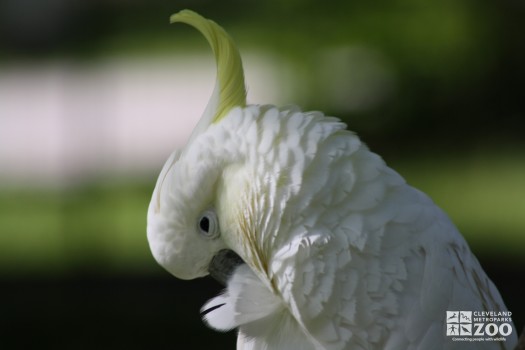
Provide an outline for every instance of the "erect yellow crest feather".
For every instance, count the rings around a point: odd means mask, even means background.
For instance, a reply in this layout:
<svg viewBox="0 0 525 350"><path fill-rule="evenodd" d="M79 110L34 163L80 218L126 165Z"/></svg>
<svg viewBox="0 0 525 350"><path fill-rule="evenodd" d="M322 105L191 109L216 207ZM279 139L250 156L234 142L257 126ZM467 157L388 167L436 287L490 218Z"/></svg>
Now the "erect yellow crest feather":
<svg viewBox="0 0 525 350"><path fill-rule="evenodd" d="M238 106L243 108L246 104L246 92L242 62L239 52L232 39L225 30L213 21L209 20L190 10L183 10L178 13L172 15L170 18L170 23L181 22L192 26L202 33L209 43L214 53L217 66L217 74L218 104L210 121L212 123L218 122L233 108Z"/></svg>

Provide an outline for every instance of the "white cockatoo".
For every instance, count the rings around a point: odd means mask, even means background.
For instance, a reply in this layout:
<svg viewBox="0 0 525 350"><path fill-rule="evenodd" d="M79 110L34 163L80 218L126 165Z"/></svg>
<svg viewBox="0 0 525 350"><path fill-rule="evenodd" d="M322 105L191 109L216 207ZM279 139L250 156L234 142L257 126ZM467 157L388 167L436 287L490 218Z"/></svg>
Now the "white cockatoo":
<svg viewBox="0 0 525 350"><path fill-rule="evenodd" d="M211 274L227 285L224 293L209 301L201 310L205 321L212 328L224 331L238 328L237 349L512 349L517 341L514 325L504 341L480 342L453 341L446 333L448 310L507 312L506 307L497 289L483 270L464 239L450 220L425 194L410 186L377 155L371 152L339 119L316 112L303 112L297 107L280 108L272 105L247 105L243 70L240 55L231 38L220 26L187 9L172 16L170 21L187 23L201 32L211 45L217 62L217 80L211 100L184 149L174 152L168 159L159 176L148 211L147 235L152 253L158 263L179 279L193 279Z"/></svg>

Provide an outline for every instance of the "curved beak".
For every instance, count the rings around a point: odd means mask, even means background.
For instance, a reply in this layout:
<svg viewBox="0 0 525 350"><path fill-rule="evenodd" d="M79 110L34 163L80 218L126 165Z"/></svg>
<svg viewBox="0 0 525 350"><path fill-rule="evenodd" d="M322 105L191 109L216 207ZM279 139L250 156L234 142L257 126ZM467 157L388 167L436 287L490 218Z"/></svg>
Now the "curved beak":
<svg viewBox="0 0 525 350"><path fill-rule="evenodd" d="M234 251L227 249L223 249L218 252L212 259L208 267L208 271L213 278L226 287L228 281L237 267L245 263Z"/></svg>

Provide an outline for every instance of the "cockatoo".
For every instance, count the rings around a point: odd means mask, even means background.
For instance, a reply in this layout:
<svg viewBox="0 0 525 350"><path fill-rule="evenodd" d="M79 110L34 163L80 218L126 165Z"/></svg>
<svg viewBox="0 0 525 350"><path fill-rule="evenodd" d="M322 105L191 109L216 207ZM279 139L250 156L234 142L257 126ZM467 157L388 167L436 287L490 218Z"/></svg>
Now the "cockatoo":
<svg viewBox="0 0 525 350"><path fill-rule="evenodd" d="M304 112L297 107L247 104L243 69L240 55L230 36L218 24L188 10L172 15L171 21L189 24L202 33L212 47L217 63L216 85L207 107L184 148L173 153L166 162L157 181L148 210L147 236L152 253L158 263L179 279L193 279L211 274L226 284L225 292L209 301L201 310L205 321L212 328L223 331L238 328L237 349L512 349L517 340L514 326L505 341L475 342L454 341L446 334L448 310L490 311L497 312L507 311L501 296L452 222L426 195L409 185L377 155L372 152L338 119L319 112Z"/></svg>

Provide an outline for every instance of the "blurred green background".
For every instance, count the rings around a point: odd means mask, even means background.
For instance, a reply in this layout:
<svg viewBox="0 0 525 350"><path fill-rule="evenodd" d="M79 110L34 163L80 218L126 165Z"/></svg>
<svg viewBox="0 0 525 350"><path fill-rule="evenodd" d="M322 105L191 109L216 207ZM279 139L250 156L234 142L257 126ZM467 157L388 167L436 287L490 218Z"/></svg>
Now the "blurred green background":
<svg viewBox="0 0 525 350"><path fill-rule="evenodd" d="M199 307L222 288L212 280L178 281L160 268L151 257L145 236L146 212L158 172L173 148L182 146L206 102L215 78L212 56L203 38L189 27L168 25L169 15L183 8L191 8L223 25L234 37L244 57L251 103L296 104L340 117L376 152L415 186L426 192L447 212L460 229L487 272L499 288L519 330L525 325L525 308L521 284L525 271L525 88L525 20L525 4L521 1L421 1L408 0L386 1L234 1L0 0L0 335L0 348L26 348L48 346L55 348L199 348L213 343L214 348L234 348L234 333L220 334L207 329L199 319Z"/></svg>

